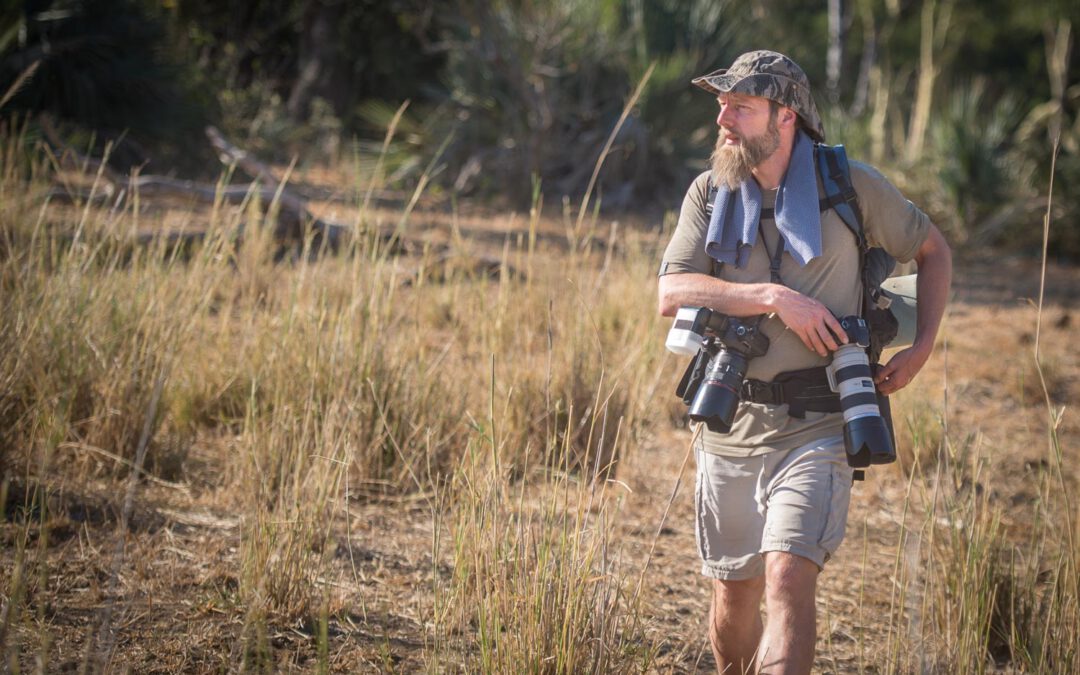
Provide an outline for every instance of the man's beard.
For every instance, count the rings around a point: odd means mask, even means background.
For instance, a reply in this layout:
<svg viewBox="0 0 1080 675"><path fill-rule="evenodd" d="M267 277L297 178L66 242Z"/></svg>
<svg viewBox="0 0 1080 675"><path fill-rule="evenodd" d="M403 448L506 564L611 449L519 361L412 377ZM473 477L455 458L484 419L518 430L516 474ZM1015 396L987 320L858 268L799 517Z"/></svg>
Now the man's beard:
<svg viewBox="0 0 1080 675"><path fill-rule="evenodd" d="M736 145L726 145L723 129L718 135L717 142L711 157L711 166L714 180L717 185L725 186L733 190L738 188L742 182L750 178L753 169L774 153L780 145L780 137L775 116L771 116L767 130L761 135L751 138L738 137L741 142Z"/></svg>

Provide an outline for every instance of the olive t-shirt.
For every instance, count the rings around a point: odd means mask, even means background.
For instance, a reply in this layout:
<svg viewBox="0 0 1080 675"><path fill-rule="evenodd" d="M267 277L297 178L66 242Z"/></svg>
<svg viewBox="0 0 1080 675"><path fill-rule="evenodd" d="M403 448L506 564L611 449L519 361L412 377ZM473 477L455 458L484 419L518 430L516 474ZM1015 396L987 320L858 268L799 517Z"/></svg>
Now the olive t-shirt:
<svg viewBox="0 0 1080 675"><path fill-rule="evenodd" d="M664 253L661 274L686 273L716 274L724 280L741 283L770 282L770 255L780 243L775 221L762 217L760 233L744 268L729 264L716 265L704 250L709 222L706 210L709 171L696 178L685 196L676 230ZM832 208L821 213L822 255L801 266L785 251L779 271L783 284L823 303L839 317L860 313L862 294L857 239ZM787 415L787 406L740 402L730 433L722 434L703 430L704 450L727 456L752 456L780 450L789 450L825 437L842 433L842 414L807 411L803 420ZM901 262L911 261L929 232L930 220L875 169L855 161L850 162L851 178L863 216L863 228L869 244L883 248ZM760 327L771 343L767 354L750 360L746 377L770 382L778 373L826 365L832 357L822 357L811 350L774 315L769 315ZM773 209L776 191L762 190L762 209ZM825 194L819 179L819 197Z"/></svg>

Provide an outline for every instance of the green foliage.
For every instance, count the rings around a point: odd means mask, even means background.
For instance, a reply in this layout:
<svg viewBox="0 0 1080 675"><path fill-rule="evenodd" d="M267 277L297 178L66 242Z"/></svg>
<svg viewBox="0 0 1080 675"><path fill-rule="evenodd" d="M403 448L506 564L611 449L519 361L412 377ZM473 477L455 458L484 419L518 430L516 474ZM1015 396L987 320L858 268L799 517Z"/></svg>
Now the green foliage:
<svg viewBox="0 0 1080 675"><path fill-rule="evenodd" d="M448 58L443 74L447 103L436 112L444 117L429 145L453 135L444 157L448 169L446 181L459 191L504 195L520 206L531 200L533 177L539 177L548 196L581 196L628 97L651 64L657 66L635 112L619 129L612 152L605 158L599 193L604 204L622 206L648 199L671 199L674 184L679 192L694 170L686 165L688 157L707 155L711 143L698 131L711 125L711 101L687 87L688 79L713 65L729 43L733 23L721 21L723 3L674 3L661 0L625 4L564 0L553 3L464 3L461 15L444 17L442 25L447 34Z"/></svg>
<svg viewBox="0 0 1080 675"><path fill-rule="evenodd" d="M368 131L359 109L367 100L395 101L417 96L424 87L432 87L445 57L432 32L432 8L418 0L379 0L303 2L295 0L258 0L229 3L178 1L170 18L177 48L200 64L199 86L217 92L219 123L237 139L254 143L258 150L286 158L316 142L318 150L326 150L332 136L340 137L343 123L354 131ZM310 132L302 127L314 121L320 128Z"/></svg>
<svg viewBox="0 0 1080 675"><path fill-rule="evenodd" d="M1053 126L1063 128L1053 246L1067 256L1080 256L1080 196L1075 195L1077 94L1080 49L1062 49L1080 18L1080 4L1061 0L1032 5L1011 0L854 0L844 3L837 46L841 47L838 88L826 93L826 58L832 29L825 3L810 4L789 0L555 0L455 0L438 4L419 0L238 0L222 4L182 0L161 4L140 0L56 0L12 5L0 24L0 83L5 90L34 63L40 64L6 105L7 111L51 112L83 134L76 140L131 138L114 152L114 164L154 158L157 166L214 166L197 127L208 118L246 147L270 159L332 162L354 160L364 182L396 109L411 102L375 184L432 181L436 190L528 207L537 184L550 201L581 198L600 159L604 162L595 194L603 208L670 208L705 160L714 140L713 101L687 84L692 77L729 63L742 50L770 47L791 55L808 73L826 118L830 141L847 143L853 157L872 160L894 177L956 237L1029 249L1038 240L1036 198L1048 190ZM605 158L599 157L628 99L649 68L652 76Z"/></svg>
<svg viewBox="0 0 1080 675"><path fill-rule="evenodd" d="M171 62L162 46L166 30L157 17L137 0L59 0L55 2L25 3L22 12L8 12L0 25L0 83L11 83L33 63L39 63L37 70L6 106L11 111L49 112L61 120L76 121L84 127L114 136L128 129L144 138L158 139L191 129L198 120L199 110L180 82L183 68Z"/></svg>
<svg viewBox="0 0 1080 675"><path fill-rule="evenodd" d="M599 3L566 1L550 3L465 3L463 14L445 19L450 42L444 81L451 111L446 117L451 127L436 130L441 135L454 133L446 154L455 186L462 190L474 186L487 191L510 189L511 197L524 204L531 196L531 176L562 181L555 190L566 193L572 185L583 189L606 134L621 110L622 98L614 94L627 91L626 75L615 65L624 59L624 47Z"/></svg>
<svg viewBox="0 0 1080 675"><path fill-rule="evenodd" d="M1055 191L1054 224L1051 229L1051 251L1067 257L1080 257L1080 240L1075 223L1078 204L1072 185L1072 120L1076 119L1076 94L1056 94L1076 79L1080 53L1052 47L1067 42L1071 26L1080 21L1076 4L1054 3L1030 8L1009 0L975 3L968 0L937 1L932 23L920 26L921 14L930 4L868 0L852 5L852 29L847 34L840 102L823 110L831 142L844 142L855 157L872 159L956 241L975 251L988 243L1035 253L1042 242L1041 218L1048 190L1054 125L1063 128ZM926 134L923 138L913 122L919 104L927 104ZM875 57L870 71L857 72L868 49ZM802 63L815 83L821 81L814 61ZM931 87L920 90L929 75Z"/></svg>
<svg viewBox="0 0 1080 675"><path fill-rule="evenodd" d="M1029 176L1029 165L1024 159L1012 153L1014 133L1020 121L1021 111L1015 97L1004 96L991 103L986 96L984 80L977 80L970 85L956 88L939 113L933 118L931 130L932 148L926 159L937 177L935 207L946 219L944 223L960 238L967 238L973 231L977 232L984 220L1001 211L1013 199L1027 198L1026 180Z"/></svg>
<svg viewBox="0 0 1080 675"><path fill-rule="evenodd" d="M1050 100L1035 107L1030 111L1017 132L1018 154L1033 164L1032 187L1038 195L1048 194L1053 167L1053 205L1048 245L1051 255L1080 259L1080 191L1080 85L1074 85L1065 91L1062 101ZM1044 202L1036 217L1030 218L1024 227L1014 228L1004 233L1005 243L1011 246L1037 252L1042 242L1042 229L1039 225L1046 206ZM1058 155L1054 157L1055 140L1058 145Z"/></svg>

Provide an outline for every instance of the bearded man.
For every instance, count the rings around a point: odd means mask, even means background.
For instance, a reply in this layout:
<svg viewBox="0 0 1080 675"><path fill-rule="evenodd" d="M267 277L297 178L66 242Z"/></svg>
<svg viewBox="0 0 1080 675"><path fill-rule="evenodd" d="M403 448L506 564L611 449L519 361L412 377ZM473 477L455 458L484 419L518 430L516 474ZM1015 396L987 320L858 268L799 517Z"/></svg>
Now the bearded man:
<svg viewBox="0 0 1080 675"><path fill-rule="evenodd" d="M747 382L774 383L793 372L818 374L848 337L837 318L862 314L861 252L854 234L827 202L815 166L815 145L826 139L805 72L788 57L771 51L756 51L741 55L730 67L695 79L694 84L717 96L719 132L710 170L697 177L686 194L675 233L664 254L659 276L659 311L673 317L681 306L705 307L733 317L764 316L759 329L771 340L767 353L748 362ZM696 534L704 575L713 581L708 636L719 672L808 673L814 659L816 577L843 539L853 476L843 444L843 416L838 407L798 410L775 400L759 403L745 385L729 433L702 430L696 437ZM913 260L918 264L916 336L913 345L894 354L873 378L880 394L888 395L907 385L930 357L951 284L951 253L938 228L875 169L852 161L850 173L868 245L882 248L901 262ZM767 622L762 624L761 605L763 597Z"/></svg>

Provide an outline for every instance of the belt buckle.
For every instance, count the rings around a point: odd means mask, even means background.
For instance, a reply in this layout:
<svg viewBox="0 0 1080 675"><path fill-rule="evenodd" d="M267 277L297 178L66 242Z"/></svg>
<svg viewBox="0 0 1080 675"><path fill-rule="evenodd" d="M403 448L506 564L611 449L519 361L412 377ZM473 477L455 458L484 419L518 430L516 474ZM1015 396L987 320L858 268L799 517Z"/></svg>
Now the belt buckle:
<svg viewBox="0 0 1080 675"><path fill-rule="evenodd" d="M765 382L758 380L749 379L744 381L744 386L747 394L746 399L752 402L759 403L771 404L775 402L775 393L773 389L772 383Z"/></svg>

